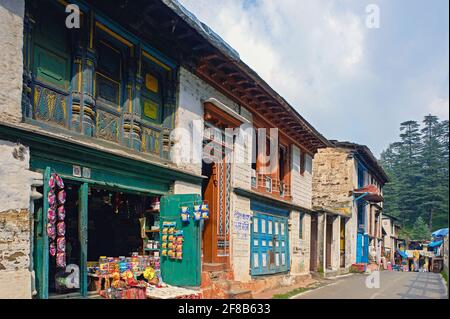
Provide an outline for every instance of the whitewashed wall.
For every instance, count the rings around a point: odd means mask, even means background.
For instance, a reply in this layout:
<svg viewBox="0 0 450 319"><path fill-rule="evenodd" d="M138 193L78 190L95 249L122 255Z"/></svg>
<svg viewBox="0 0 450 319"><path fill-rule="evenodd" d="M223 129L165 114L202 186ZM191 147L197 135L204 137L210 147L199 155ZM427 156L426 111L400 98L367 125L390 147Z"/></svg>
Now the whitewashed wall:
<svg viewBox="0 0 450 319"><path fill-rule="evenodd" d="M0 89L0 121L11 123L17 123L21 121L21 102L22 90L23 56L22 52L23 44L23 28L24 6L24 0L0 0Z"/></svg>
<svg viewBox="0 0 450 319"><path fill-rule="evenodd" d="M308 209L312 209L312 174L306 171L301 175L300 169L300 165L299 161L301 157L301 150L296 146L292 144L291 167L293 167L291 174L291 191L293 203Z"/></svg>
<svg viewBox="0 0 450 319"><path fill-rule="evenodd" d="M248 226L248 231L243 231L241 227L237 227L234 222L246 222L243 219L239 220L235 219L235 211L252 217L253 213L250 209L250 199L234 194L232 196L233 201L232 202L231 226L231 232L230 237L231 241L230 245L231 249L231 264L234 274L234 280L242 282L247 282L251 281L250 270L250 233L253 226L250 222Z"/></svg>

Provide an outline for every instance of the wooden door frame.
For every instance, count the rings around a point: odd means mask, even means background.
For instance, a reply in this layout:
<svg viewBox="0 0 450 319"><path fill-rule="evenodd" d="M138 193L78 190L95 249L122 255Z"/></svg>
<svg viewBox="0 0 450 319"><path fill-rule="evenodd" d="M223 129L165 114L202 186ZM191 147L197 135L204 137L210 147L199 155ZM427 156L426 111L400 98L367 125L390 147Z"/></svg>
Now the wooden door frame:
<svg viewBox="0 0 450 319"><path fill-rule="evenodd" d="M327 215L326 218L326 232L325 239L326 237L325 250L325 268L327 269L331 269L332 267L332 254L333 230L333 226L334 220L333 216Z"/></svg>
<svg viewBox="0 0 450 319"><path fill-rule="evenodd" d="M318 257L317 253L318 249L318 215L316 214L312 214L311 217L311 226L310 253L310 271L317 271L318 267Z"/></svg>
<svg viewBox="0 0 450 319"><path fill-rule="evenodd" d="M346 264L345 260L346 246L346 227L347 221L345 217L341 216L340 219L340 266L341 268L345 268L345 264Z"/></svg>
<svg viewBox="0 0 450 319"><path fill-rule="evenodd" d="M52 172L51 167L46 167L44 173L43 194L43 204L37 215L37 224L38 234L35 234L34 239L36 247L36 259L34 266L38 283L38 297L41 299L48 299L49 295L49 265L50 261L49 252L49 240L46 227L48 222L47 211L49 207L46 195L49 191L48 181ZM79 261L80 279L80 293L83 297L87 296L87 244L88 192L89 184L85 182L81 183L70 178L64 177L65 182L79 186L77 196L79 201L78 210L78 238L80 241L80 256Z"/></svg>
<svg viewBox="0 0 450 319"><path fill-rule="evenodd" d="M205 224L202 235L203 249L203 263L223 263L227 268L230 264L230 256L219 256L218 241L219 240L218 231L219 214L218 214L220 202L219 194L220 187L223 187L218 180L218 170L222 169L225 176L226 172L225 163L218 164L213 162L211 164L211 173L204 191L203 189L203 199L209 204L210 214L210 219ZM230 234L225 234L228 238L226 240L229 244L230 240ZM223 198L223 203L225 203L226 198ZM225 191L223 196L226 196ZM226 178L224 175L224 181ZM224 211L225 207L223 207Z"/></svg>

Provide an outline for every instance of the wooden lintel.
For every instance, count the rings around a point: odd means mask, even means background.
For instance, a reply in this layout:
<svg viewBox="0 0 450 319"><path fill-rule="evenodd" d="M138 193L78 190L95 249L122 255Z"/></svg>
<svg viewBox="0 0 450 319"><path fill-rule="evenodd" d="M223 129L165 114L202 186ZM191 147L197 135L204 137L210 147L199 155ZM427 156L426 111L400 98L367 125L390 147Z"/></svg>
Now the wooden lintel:
<svg viewBox="0 0 450 319"><path fill-rule="evenodd" d="M217 54L210 54L212 55L205 56L203 59L203 60L208 61L215 59L221 59L219 55Z"/></svg>

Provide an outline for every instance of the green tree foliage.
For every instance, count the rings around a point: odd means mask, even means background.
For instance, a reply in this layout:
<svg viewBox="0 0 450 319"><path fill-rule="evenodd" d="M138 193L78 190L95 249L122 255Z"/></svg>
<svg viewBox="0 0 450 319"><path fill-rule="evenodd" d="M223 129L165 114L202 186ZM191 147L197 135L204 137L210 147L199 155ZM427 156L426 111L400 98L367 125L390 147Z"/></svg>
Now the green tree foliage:
<svg viewBox="0 0 450 319"><path fill-rule="evenodd" d="M430 239L431 235L431 232L427 224L422 217L419 216L413 225L413 227L410 233L411 238L409 239L415 240L419 240Z"/></svg>
<svg viewBox="0 0 450 319"><path fill-rule="evenodd" d="M400 141L391 143L387 149L382 152L380 161L391 180L384 188L385 202L385 210L402 221L404 234L413 239L421 239L412 237L428 235L430 231L448 226L449 158L449 130L448 121L439 121L438 117L431 115L426 115L421 125L415 121L407 121L400 124ZM427 226L428 233L423 231L423 224Z"/></svg>

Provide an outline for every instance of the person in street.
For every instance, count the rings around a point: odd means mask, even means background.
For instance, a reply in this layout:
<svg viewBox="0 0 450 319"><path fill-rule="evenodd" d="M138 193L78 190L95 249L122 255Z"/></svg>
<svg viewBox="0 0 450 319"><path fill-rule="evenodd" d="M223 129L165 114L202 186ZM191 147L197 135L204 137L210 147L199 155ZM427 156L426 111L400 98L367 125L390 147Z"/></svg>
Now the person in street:
<svg viewBox="0 0 450 319"><path fill-rule="evenodd" d="M424 272L425 257L421 254L419 258L419 272Z"/></svg>
<svg viewBox="0 0 450 319"><path fill-rule="evenodd" d="M413 253L413 271L416 272L419 270L419 262L420 254L418 250L414 250Z"/></svg>

